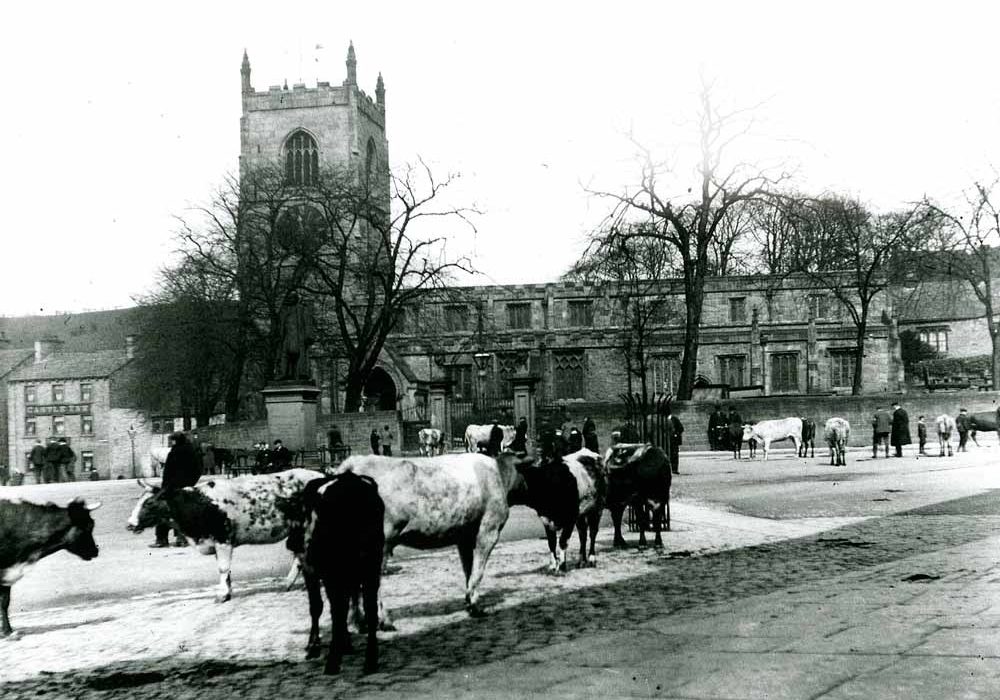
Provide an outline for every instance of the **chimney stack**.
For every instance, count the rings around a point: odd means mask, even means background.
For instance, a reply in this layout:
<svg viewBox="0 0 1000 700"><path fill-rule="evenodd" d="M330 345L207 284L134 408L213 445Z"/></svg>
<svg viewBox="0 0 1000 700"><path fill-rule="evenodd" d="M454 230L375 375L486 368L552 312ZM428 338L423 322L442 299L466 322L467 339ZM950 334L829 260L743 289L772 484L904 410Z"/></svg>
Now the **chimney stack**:
<svg viewBox="0 0 1000 700"><path fill-rule="evenodd" d="M63 343L60 339L54 336L49 336L34 342L34 362L39 363L44 362L50 355L59 350Z"/></svg>
<svg viewBox="0 0 1000 700"><path fill-rule="evenodd" d="M126 357L130 360L134 359L135 353L135 346L136 336L133 334L128 334L125 338Z"/></svg>

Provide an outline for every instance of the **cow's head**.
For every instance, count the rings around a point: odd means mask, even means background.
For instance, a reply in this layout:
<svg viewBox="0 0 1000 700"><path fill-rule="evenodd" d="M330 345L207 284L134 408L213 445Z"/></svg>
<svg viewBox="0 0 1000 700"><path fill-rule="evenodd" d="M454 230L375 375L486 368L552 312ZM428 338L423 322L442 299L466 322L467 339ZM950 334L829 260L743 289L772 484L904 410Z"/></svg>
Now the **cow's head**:
<svg viewBox="0 0 1000 700"><path fill-rule="evenodd" d="M83 499L77 498L70 503L67 509L71 525L64 538L65 549L85 560L89 560L98 556L98 547L93 538L94 522L89 512L102 506L99 501L88 506Z"/></svg>
<svg viewBox="0 0 1000 700"><path fill-rule="evenodd" d="M750 424L744 424L742 427L742 441L748 441L753 439L753 426Z"/></svg>
<svg viewBox="0 0 1000 700"><path fill-rule="evenodd" d="M127 522L127 530L138 533L148 528L170 520L171 516L169 506L162 496L162 488L145 483L142 479L136 481L143 489L143 490Z"/></svg>
<svg viewBox="0 0 1000 700"><path fill-rule="evenodd" d="M287 497L279 496L275 497L275 506L282 515L288 526L288 535L286 541L286 548L295 554L301 554L305 552L306 542L310 535L314 511L321 497L322 487L332 481L336 477L328 477L315 479L307 483L302 491Z"/></svg>

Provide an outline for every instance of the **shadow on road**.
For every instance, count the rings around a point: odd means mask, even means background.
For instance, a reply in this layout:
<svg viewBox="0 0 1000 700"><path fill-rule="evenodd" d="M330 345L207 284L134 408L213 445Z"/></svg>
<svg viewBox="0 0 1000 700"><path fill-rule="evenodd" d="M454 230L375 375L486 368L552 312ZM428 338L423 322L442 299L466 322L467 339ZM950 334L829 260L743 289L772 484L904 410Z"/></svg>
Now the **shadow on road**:
<svg viewBox="0 0 1000 700"><path fill-rule="evenodd" d="M73 697L174 697L197 690L198 699L230 698L236 687L242 692L257 685L271 689L318 688L341 695L433 676L437 671L469 668L593 634L630 630L654 617L686 609L790 589L942 549L956 547L1000 534L1000 490L868 520L807 537L690 558L671 558L662 554L657 572L610 584L574 590L495 612L482 619L465 619L423 632L382 642L382 672L367 678L360 677L361 658L347 659L343 676L335 679L322 678L322 662L244 664L159 658L107 666L4 685L4 697L19 697L41 693ZM416 606L394 610L395 616L439 614L460 608L460 599L452 606ZM487 576L486 604L494 603L505 593L503 588L490 589ZM839 589L818 595L838 595ZM154 674L163 676L153 684Z"/></svg>

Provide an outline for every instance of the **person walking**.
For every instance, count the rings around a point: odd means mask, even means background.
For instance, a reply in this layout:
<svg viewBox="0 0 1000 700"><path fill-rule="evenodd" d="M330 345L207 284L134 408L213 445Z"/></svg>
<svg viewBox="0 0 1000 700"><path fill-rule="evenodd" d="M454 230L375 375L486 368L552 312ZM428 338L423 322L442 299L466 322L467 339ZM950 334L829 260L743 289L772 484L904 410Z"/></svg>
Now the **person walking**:
<svg viewBox="0 0 1000 700"><path fill-rule="evenodd" d="M679 474L679 448L682 443L682 435L684 428L680 420L672 412L667 415L667 420L670 427L670 451L671 469L673 474Z"/></svg>
<svg viewBox="0 0 1000 700"><path fill-rule="evenodd" d="M59 467L60 481L71 482L76 480L75 471L75 467L76 457L75 453L67 443L66 438L60 438L58 442L59 450Z"/></svg>
<svg viewBox="0 0 1000 700"><path fill-rule="evenodd" d="M963 452L967 452L967 444L971 423L970 418L966 409L961 407L959 415L956 418L956 425L959 435L959 442L958 451Z"/></svg>
<svg viewBox="0 0 1000 700"><path fill-rule="evenodd" d="M373 429L370 434L370 445L372 452L375 456L380 454L380 437L379 433L377 429Z"/></svg>
<svg viewBox="0 0 1000 700"><path fill-rule="evenodd" d="M920 415L918 419L917 425L919 449L919 454L926 456L925 448L927 437L927 428L924 415Z"/></svg>
<svg viewBox="0 0 1000 700"><path fill-rule="evenodd" d="M46 448L42 444L40 440L36 439L35 444L32 449L29 457L30 465L36 484L43 484L43 475L46 459L45 461Z"/></svg>
<svg viewBox="0 0 1000 700"><path fill-rule="evenodd" d="M388 425L384 425L381 437L382 455L387 456L392 456L392 448L394 440L394 437Z"/></svg>
<svg viewBox="0 0 1000 700"><path fill-rule="evenodd" d="M892 417L884 407L879 407L876 411L872 418L873 436L873 459L876 459L879 445L884 443L885 457L889 458L889 439L892 429L893 421Z"/></svg>
<svg viewBox="0 0 1000 700"><path fill-rule="evenodd" d="M590 417L586 417L582 429L584 447L592 452L599 453L599 444L595 422Z"/></svg>
<svg viewBox="0 0 1000 700"><path fill-rule="evenodd" d="M175 432L169 437L170 447L164 466L161 486L163 495L168 495L172 492L195 485L201 477L193 447L184 432ZM168 537L170 530L174 530L175 538L174 545L179 547L188 545L186 537L177 528L176 524L171 519L157 524L155 528L156 540L149 546L153 548L169 546Z"/></svg>
<svg viewBox="0 0 1000 700"><path fill-rule="evenodd" d="M510 449L518 453L527 453L527 439L528 423L525 417L522 416L519 421L515 429L515 435L513 441L511 442Z"/></svg>
<svg viewBox="0 0 1000 700"><path fill-rule="evenodd" d="M893 408L891 434L891 443L895 450L895 457L902 458L902 447L911 444L911 440L909 428L909 421L907 412L902 408L898 402L893 402Z"/></svg>

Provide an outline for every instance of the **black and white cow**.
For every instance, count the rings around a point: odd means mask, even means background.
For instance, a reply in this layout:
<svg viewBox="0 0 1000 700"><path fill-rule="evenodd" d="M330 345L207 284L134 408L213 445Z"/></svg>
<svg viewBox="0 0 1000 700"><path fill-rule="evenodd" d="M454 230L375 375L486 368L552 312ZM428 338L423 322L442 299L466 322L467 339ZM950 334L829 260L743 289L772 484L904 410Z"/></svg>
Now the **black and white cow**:
<svg viewBox="0 0 1000 700"><path fill-rule="evenodd" d="M595 542L607 493L607 481L600 455L585 449L536 465L526 463L517 465L520 480L507 496L510 505L527 505L538 513L545 529L552 558L550 568L552 572L567 571L566 549L574 528L578 531L580 542L579 568L596 565ZM587 549L589 531L589 556Z"/></svg>
<svg viewBox="0 0 1000 700"><path fill-rule="evenodd" d="M66 508L50 504L36 504L18 500L0 499L0 638L13 634L9 619L9 607L12 585L23 577L27 569L44 557L64 549L87 561L98 556L98 547L93 538L94 522L89 512L101 506L100 502L88 505L81 499L74 499Z"/></svg>
<svg viewBox="0 0 1000 700"><path fill-rule="evenodd" d="M139 482L145 488L128 520L128 530L139 532L168 518L172 519L202 554L215 554L219 573L216 602L230 601L232 592L230 572L234 547L247 544L268 544L280 541L288 536L288 521L278 506L278 498L290 498L300 493L308 482L324 477L322 473L305 469L292 469L271 474L203 481L196 486L170 491ZM297 563L293 562L290 579L297 570Z"/></svg>
<svg viewBox="0 0 1000 700"><path fill-rule="evenodd" d="M648 528L647 507L651 509L655 534L655 546L662 547L660 524L665 515L666 529L670 530L670 490L672 479L670 460L663 450L649 443L617 444L608 450L605 459L608 483L607 507L611 513L615 531L614 546L621 547L627 545L621 533L622 516L627 505L634 506L640 525L640 546L646 546L645 532Z"/></svg>

